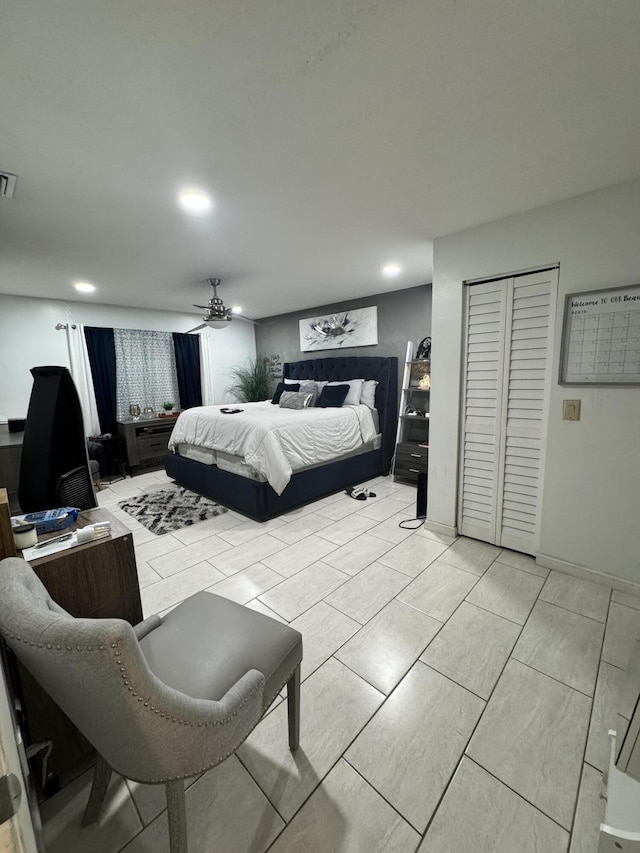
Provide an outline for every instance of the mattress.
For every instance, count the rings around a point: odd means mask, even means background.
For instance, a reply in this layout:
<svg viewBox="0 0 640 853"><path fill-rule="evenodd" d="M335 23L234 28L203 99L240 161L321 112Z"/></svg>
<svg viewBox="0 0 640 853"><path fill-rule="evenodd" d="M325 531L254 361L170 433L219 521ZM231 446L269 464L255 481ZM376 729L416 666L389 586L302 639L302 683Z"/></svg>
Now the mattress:
<svg viewBox="0 0 640 853"><path fill-rule="evenodd" d="M188 444L178 444L175 450L178 455L209 466L216 466L220 469L258 482L267 482L267 478L259 473L244 461L242 457L211 449ZM359 448L336 457L329 461L339 461L372 451L381 449L381 436L377 435L372 441L365 444ZM314 469L328 463L324 461L293 468L294 473Z"/></svg>
<svg viewBox="0 0 640 853"><path fill-rule="evenodd" d="M362 452L376 443L377 431L371 410L365 404L340 408L291 410L275 406L268 402L243 404L238 414L224 414L219 407L195 407L184 412L179 416L169 442L169 449L206 464L217 464L221 469L251 477L256 474L280 495L294 472ZM215 459L209 454L204 450L215 451Z"/></svg>

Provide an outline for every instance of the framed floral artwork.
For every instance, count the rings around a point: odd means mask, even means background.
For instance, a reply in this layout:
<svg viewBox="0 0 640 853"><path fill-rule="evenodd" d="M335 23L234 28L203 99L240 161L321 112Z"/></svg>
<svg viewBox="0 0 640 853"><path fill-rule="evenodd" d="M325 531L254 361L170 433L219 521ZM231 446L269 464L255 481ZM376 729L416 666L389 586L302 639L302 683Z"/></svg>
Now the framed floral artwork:
<svg viewBox="0 0 640 853"><path fill-rule="evenodd" d="M346 349L352 347L369 346L378 344L377 316L377 306L346 311L299 320L300 338L300 348L302 352L332 349Z"/></svg>

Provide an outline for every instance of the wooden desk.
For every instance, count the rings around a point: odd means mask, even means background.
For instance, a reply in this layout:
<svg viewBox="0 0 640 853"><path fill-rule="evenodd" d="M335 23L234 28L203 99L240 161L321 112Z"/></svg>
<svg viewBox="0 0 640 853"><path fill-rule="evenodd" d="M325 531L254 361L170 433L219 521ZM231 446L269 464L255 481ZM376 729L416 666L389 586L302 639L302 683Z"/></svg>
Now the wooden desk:
<svg viewBox="0 0 640 853"><path fill-rule="evenodd" d="M76 547L34 560L30 564L56 602L75 617L94 618L118 617L135 624L143 619L132 535L128 529L105 509L98 508L81 512L75 528L99 521L109 520L111 524L111 537ZM33 743L51 740L54 746L48 762L48 777L55 776L68 769L92 748L71 722L24 668L18 663L19 687L22 697L29 741Z"/></svg>
<svg viewBox="0 0 640 853"><path fill-rule="evenodd" d="M0 431L0 486L7 489L11 506L17 510L18 505L17 501L23 437L23 432L12 433Z"/></svg>

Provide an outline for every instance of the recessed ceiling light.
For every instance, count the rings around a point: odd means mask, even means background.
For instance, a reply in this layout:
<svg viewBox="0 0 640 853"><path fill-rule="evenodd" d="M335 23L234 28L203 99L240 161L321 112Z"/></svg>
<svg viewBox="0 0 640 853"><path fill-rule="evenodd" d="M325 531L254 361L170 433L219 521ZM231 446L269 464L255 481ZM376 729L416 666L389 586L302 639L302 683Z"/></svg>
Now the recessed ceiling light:
<svg viewBox="0 0 640 853"><path fill-rule="evenodd" d="M402 272L402 268L399 264L395 263L387 263L382 269L382 273L385 277L392 278L396 277Z"/></svg>
<svg viewBox="0 0 640 853"><path fill-rule="evenodd" d="M236 305L231 308L232 313L234 313L238 314L242 312L242 306L238 305Z"/></svg>
<svg viewBox="0 0 640 853"><path fill-rule="evenodd" d="M95 285L89 282L84 281L74 282L74 287L78 292L85 293L91 293L95 291Z"/></svg>
<svg viewBox="0 0 640 853"><path fill-rule="evenodd" d="M187 190L179 193L179 201L182 207L187 211L191 213L204 213L210 210L212 206L212 200L208 195L200 191L194 190Z"/></svg>

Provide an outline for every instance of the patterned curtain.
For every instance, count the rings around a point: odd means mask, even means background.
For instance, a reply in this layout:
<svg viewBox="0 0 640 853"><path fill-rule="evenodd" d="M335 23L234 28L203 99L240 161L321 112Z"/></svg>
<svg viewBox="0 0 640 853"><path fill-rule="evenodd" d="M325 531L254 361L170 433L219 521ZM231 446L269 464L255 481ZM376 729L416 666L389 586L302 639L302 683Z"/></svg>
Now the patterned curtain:
<svg viewBox="0 0 640 853"><path fill-rule="evenodd" d="M171 401L177 409L180 407L175 355L172 334L168 332L118 329L114 329L114 338L116 355L117 395L117 420L130 417L129 407L134 404L139 405L141 413L147 407L152 407L155 413L162 411L163 402Z"/></svg>

